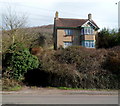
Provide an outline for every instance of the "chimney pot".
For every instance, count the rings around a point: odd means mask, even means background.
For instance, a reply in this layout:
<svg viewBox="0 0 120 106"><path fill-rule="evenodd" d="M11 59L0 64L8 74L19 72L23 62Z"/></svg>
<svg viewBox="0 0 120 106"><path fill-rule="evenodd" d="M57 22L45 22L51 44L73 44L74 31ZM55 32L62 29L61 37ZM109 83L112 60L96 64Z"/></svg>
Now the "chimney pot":
<svg viewBox="0 0 120 106"><path fill-rule="evenodd" d="M88 20L92 20L92 14L90 12L88 15Z"/></svg>
<svg viewBox="0 0 120 106"><path fill-rule="evenodd" d="M56 11L55 16L55 18L58 18L58 11Z"/></svg>

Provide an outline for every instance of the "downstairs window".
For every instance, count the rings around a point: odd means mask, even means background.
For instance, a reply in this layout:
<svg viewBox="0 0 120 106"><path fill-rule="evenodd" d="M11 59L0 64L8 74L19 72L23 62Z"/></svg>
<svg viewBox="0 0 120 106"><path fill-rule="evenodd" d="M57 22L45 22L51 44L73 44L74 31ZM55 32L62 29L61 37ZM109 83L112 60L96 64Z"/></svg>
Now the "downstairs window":
<svg viewBox="0 0 120 106"><path fill-rule="evenodd" d="M72 42L64 42L64 48L69 47L67 46L72 46Z"/></svg>
<svg viewBox="0 0 120 106"><path fill-rule="evenodd" d="M95 48L95 42L93 41L82 41L82 46L89 48Z"/></svg>

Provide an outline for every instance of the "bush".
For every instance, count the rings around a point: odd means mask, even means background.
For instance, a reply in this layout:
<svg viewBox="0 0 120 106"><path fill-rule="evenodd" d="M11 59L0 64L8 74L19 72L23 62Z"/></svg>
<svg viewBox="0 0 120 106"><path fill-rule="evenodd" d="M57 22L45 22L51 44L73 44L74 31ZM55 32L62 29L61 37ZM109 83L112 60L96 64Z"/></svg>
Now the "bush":
<svg viewBox="0 0 120 106"><path fill-rule="evenodd" d="M103 64L108 61L106 61L108 56L108 50L103 49L97 50L93 49L89 49L82 47L72 46L74 47L69 47L65 49L56 51L43 51L39 57L40 65L39 70L35 71L39 73L39 77L37 77L37 81L40 82L41 79L40 78L42 77L45 83L46 83L45 86L49 86L60 87L60 86L67 87L80 88L84 88L91 89L89 88L106 89L116 89L118 88L118 84L117 75L113 74L110 70L103 68ZM44 78L41 76L47 76ZM31 78L32 80L32 77Z"/></svg>
<svg viewBox="0 0 120 106"><path fill-rule="evenodd" d="M39 59L39 68L38 68L33 65L31 65L35 67L30 67L28 68L29 64L26 65L28 65L27 67L28 69L21 69L22 71L13 71L16 75L17 72L21 73L22 72L25 76L25 81L28 85L41 86L65 87L80 88L93 89L91 88L104 89L117 89L119 84L118 80L119 76L120 56L119 47L115 47L110 49L90 49L82 47L74 46L72 46L67 48L58 50L57 51L51 50L44 50L40 51L39 55L37 55ZM24 50L21 46L14 49L12 49L13 53L11 55L9 52L9 61L6 62L9 67L12 66L12 70L14 70L14 67L18 69L19 68L12 64L14 59L14 58L19 60L17 61L21 61L21 60L18 59L22 57L17 58L15 54L13 59L12 55L13 56L17 51L17 55L23 53L22 56L23 57L26 52L24 54ZM26 61L25 60L27 57L27 61L31 64L33 60L37 61L34 58L32 61L28 61L29 60L27 55L25 55L25 59L24 58L25 63L21 65L25 66ZM12 71L8 71L6 72L10 72L10 75L13 75ZM27 54L32 55L28 53L28 51L27 50ZM10 63L10 59L11 59L12 63ZM21 49L23 49L22 52L21 51L20 53ZM116 67L111 67L114 65ZM28 71L24 71L25 70L30 70ZM14 74L15 78L17 78L16 77ZM7 59L7 54L6 57Z"/></svg>
<svg viewBox="0 0 120 106"><path fill-rule="evenodd" d="M87 49L83 47L72 46L74 47L69 47L63 50L56 52L55 57L59 62L64 63L70 64L74 64L79 72L82 73L91 73L89 72L93 73L93 72L98 70L99 68L100 70L101 64L104 60L105 56L107 55L107 51L103 49L103 50Z"/></svg>
<svg viewBox="0 0 120 106"><path fill-rule="evenodd" d="M112 75L114 78L114 80L115 78L118 83L120 82L120 46L117 46L108 50L108 54L104 63L103 64L103 68L108 71L112 73Z"/></svg>
<svg viewBox="0 0 120 106"><path fill-rule="evenodd" d="M27 71L38 67L39 63L39 62L36 56L31 55L28 49L26 47L25 49L23 45L19 43L14 43L16 44L11 45L9 49L5 55L4 54L3 64L4 62L3 66L7 67L6 68L4 75L7 75L7 77L13 78L17 80L22 80L24 77L24 75Z"/></svg>
<svg viewBox="0 0 120 106"><path fill-rule="evenodd" d="M77 87L88 88L116 88L118 87L118 83L116 78L112 75L110 71L106 70L103 67L102 69L102 65L106 60L108 53L108 51L104 49L98 50L93 49L89 49L82 47L72 46L74 47L69 47L63 50L59 51L56 52L55 56L56 60L57 60L61 63L72 65L74 65L76 69L80 76L79 75L78 81L79 81L77 85L80 85ZM116 86L111 86L111 84L114 85Z"/></svg>
<svg viewBox="0 0 120 106"><path fill-rule="evenodd" d="M25 75L25 83L26 81L28 85L45 86L52 86L57 87L61 86L72 87L78 87L77 82L79 74L76 70L74 66L66 64L59 63L59 62L55 60L54 55L55 51L52 51L48 50L50 51L45 51L41 53L41 57L40 55L39 58L40 64L39 69L32 70L27 72Z"/></svg>
<svg viewBox="0 0 120 106"><path fill-rule="evenodd" d="M7 90L20 90L23 84L20 82L12 79L6 78L2 78L2 90L6 91Z"/></svg>
<svg viewBox="0 0 120 106"><path fill-rule="evenodd" d="M117 32L117 30L113 29L112 30L104 28L104 29L101 30L98 34L96 45L97 48L111 48L115 46L120 45L120 32Z"/></svg>

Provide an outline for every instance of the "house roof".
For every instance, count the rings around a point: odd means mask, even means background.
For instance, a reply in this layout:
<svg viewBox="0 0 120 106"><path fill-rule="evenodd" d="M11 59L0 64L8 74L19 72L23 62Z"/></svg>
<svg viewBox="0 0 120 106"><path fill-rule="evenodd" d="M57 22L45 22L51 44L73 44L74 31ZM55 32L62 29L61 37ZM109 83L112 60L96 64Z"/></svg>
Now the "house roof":
<svg viewBox="0 0 120 106"><path fill-rule="evenodd" d="M56 20L56 26L59 27L71 27L72 29L72 27L76 28L81 26L87 22L88 21L89 21L97 27L99 30L99 28L93 20L90 21L91 20L85 19L71 19L63 18L59 18L57 19Z"/></svg>

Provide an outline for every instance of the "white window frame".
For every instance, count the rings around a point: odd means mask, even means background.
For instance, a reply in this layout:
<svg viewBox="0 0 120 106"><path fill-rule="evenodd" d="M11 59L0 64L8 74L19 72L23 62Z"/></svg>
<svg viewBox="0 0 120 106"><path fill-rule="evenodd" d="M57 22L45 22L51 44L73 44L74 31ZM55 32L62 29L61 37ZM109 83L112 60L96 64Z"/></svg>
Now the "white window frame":
<svg viewBox="0 0 120 106"><path fill-rule="evenodd" d="M82 46L83 46L87 48L95 48L95 42L93 41L82 41Z"/></svg>
<svg viewBox="0 0 120 106"><path fill-rule="evenodd" d="M65 29L65 35L73 35L73 30L71 29Z"/></svg>
<svg viewBox="0 0 120 106"><path fill-rule="evenodd" d="M82 27L81 31L81 35L84 35L84 29Z"/></svg>
<svg viewBox="0 0 120 106"><path fill-rule="evenodd" d="M81 29L81 35L93 35L94 33L94 32L93 28L89 27L83 27L85 28Z"/></svg>
<svg viewBox="0 0 120 106"><path fill-rule="evenodd" d="M72 46L72 42L64 42L64 48L71 46Z"/></svg>

